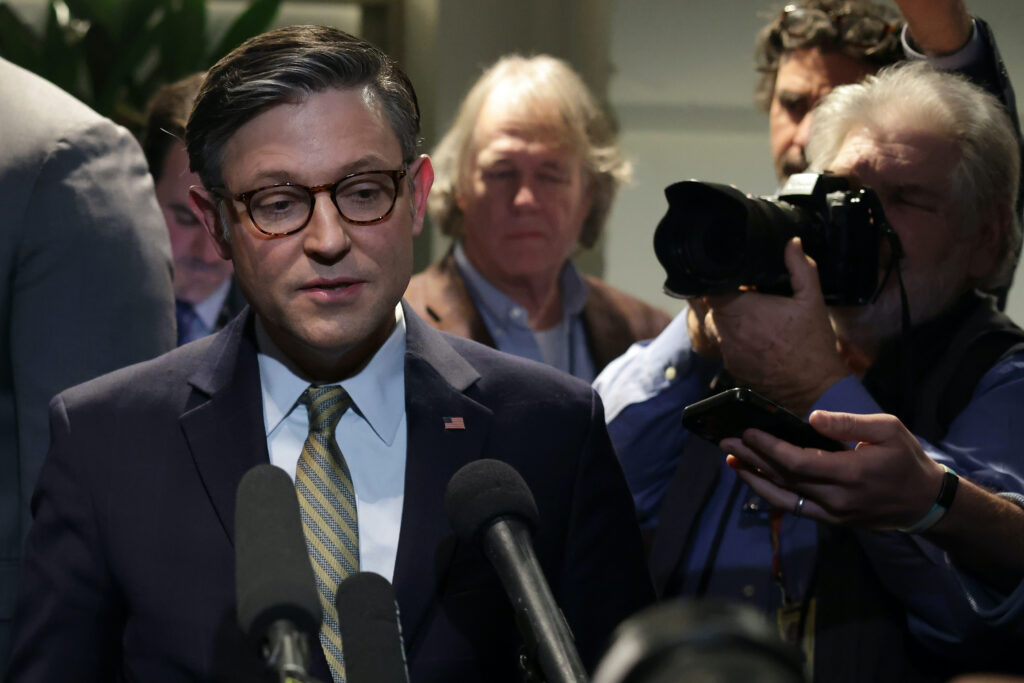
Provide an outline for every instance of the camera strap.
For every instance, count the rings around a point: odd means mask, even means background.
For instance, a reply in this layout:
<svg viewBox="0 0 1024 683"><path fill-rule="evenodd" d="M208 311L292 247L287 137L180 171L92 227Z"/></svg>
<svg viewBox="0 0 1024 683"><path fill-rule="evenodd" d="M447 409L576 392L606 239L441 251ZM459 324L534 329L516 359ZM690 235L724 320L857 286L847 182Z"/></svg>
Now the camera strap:
<svg viewBox="0 0 1024 683"><path fill-rule="evenodd" d="M898 235L888 223L883 230L883 235L890 245L890 259L884 276L871 302L876 303L889 280L893 272L895 272L899 288L901 305L901 332L900 353L901 415L911 415L914 405L914 395L913 348L911 334L911 319L908 299L900 265L905 253Z"/></svg>

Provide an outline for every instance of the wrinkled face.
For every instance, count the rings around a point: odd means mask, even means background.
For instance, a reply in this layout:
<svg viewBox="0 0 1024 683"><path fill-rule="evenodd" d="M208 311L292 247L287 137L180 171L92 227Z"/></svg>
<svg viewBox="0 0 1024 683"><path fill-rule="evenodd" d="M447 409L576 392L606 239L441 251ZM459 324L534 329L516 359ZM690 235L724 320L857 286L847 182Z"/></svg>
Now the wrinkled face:
<svg viewBox="0 0 1024 683"><path fill-rule="evenodd" d="M804 171L807 166L805 151L812 121L812 108L836 86L857 82L874 72L874 68L866 63L841 53L826 52L813 48L795 50L783 56L778 69L774 91L769 112L770 145L775 169L780 185L792 174Z"/></svg>
<svg viewBox="0 0 1024 683"><path fill-rule="evenodd" d="M188 158L183 144L175 143L167 152L160 178L155 187L156 195L168 228L174 265L174 289L176 299L195 304L207 299L232 273L231 262L220 257L215 244L189 207L189 186L201 184L198 176L188 170Z"/></svg>
<svg viewBox="0 0 1024 683"><path fill-rule="evenodd" d="M370 358L394 326L394 308L406 288L412 271L412 237L421 231L426 196L433 176L429 161L423 156L409 168L415 191L407 180L401 182L395 206L388 218L377 224L359 226L346 223L325 191L316 194L313 215L303 231L273 239L256 231L242 203L233 200L228 240L220 236L213 209L203 203L203 195L193 194L209 231L216 237L221 253L232 258L238 283L277 347L312 379L335 380L357 371ZM228 193L237 194L272 184L289 182L310 186L328 184L357 171L402 169L402 154L398 138L382 113L368 104L363 89L331 89L310 95L303 103L277 105L244 124L225 144L222 174Z"/></svg>
<svg viewBox="0 0 1024 683"><path fill-rule="evenodd" d="M507 114L503 96L497 92L488 99L477 120L468 172L456 194L456 200L464 215L464 246L469 258L488 280L500 287L505 282L557 273L576 245L591 204L591 185L579 154L565 146L547 122L526 120L522 117Z"/></svg>
<svg viewBox="0 0 1024 683"><path fill-rule="evenodd" d="M905 253L901 266L913 322L921 322L943 311L971 286L973 257L980 248L981 232L965 228L951 183L951 171L959 159L959 149L954 141L934 132L905 125L880 129L856 128L848 135L829 169L838 174L852 176L859 184L873 188L880 197L887 219L899 236ZM874 305L833 309L833 314L842 335L855 341L864 340L868 347L899 332L901 311L898 284L894 275Z"/></svg>

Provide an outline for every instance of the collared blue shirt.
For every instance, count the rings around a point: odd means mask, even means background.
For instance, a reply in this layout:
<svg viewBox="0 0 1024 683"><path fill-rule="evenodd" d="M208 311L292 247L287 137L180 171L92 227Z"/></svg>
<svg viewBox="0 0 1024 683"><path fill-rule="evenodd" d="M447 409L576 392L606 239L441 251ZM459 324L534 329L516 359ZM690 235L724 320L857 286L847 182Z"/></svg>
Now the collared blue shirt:
<svg viewBox="0 0 1024 683"><path fill-rule="evenodd" d="M404 366L406 326L400 303L395 310L396 324L394 330L361 372L339 383L352 398L352 407L344 413L336 428L336 440L349 468L355 492L358 522L360 570L376 572L390 581L393 576L401 524L407 445L407 425L405 405ZM294 479L300 453L308 432L308 410L298 400L310 384L280 360L280 353L260 329L257 321L260 350L258 357L268 447L271 463L284 469Z"/></svg>
<svg viewBox="0 0 1024 683"><path fill-rule="evenodd" d="M562 300L562 320L550 330L536 332L529 327L527 311L489 282L470 262L460 242L455 245L454 252L455 263L471 297L498 349L507 353L545 363L589 382L594 380L595 370L588 346L582 315L589 293L589 288L572 263L567 261L558 277Z"/></svg>
<svg viewBox="0 0 1024 683"><path fill-rule="evenodd" d="M699 356L691 347L684 309L655 340L634 344L623 356L609 364L594 383L604 402L611 436L633 494L640 522L647 528L656 527L663 496L679 462L680 451L691 436L680 420L682 407L704 397L721 364ZM1024 591L1018 590L1007 605L1005 596L984 592L953 569L942 550L920 538L896 532L858 532L858 541L871 555L889 591L903 600L911 629L920 637L937 645L959 642L971 610L991 624L1023 611ZM1024 490L1024 421L1018 416L1024 401L1024 352L1000 361L982 377L968 406L956 417L941 444L921 443L928 455L976 483L1006 492L1019 503ZM771 615L781 604L781 595L771 578L772 550L768 515L744 507L758 500L742 482L733 507L725 505L738 477L722 458L720 479L699 519L691 550L686 558L684 593L696 586L694 579L710 568L708 594L745 600ZM816 546L816 522L786 514L782 531L782 567L788 591L797 599L803 598L813 566ZM858 379L851 375L830 387L812 408L865 414L883 412ZM708 555L719 535L720 546L713 560Z"/></svg>

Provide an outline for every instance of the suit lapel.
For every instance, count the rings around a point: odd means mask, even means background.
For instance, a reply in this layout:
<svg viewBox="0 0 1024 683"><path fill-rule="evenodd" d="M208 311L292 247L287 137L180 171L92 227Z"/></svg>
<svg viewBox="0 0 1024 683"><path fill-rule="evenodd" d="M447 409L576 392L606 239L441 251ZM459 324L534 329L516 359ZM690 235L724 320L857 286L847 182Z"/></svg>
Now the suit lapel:
<svg viewBox="0 0 1024 683"><path fill-rule="evenodd" d="M405 373L408 440L402 524L393 582L401 611L401 620L407 648L410 653L415 650L419 626L434 600L449 565L454 547L454 539L443 504L444 492L451 476L467 462L482 457L492 418L490 410L462 393L479 378L477 371L453 350L443 337L415 315L406 304L405 311L408 332ZM462 417L466 429L444 429L446 417Z"/></svg>
<svg viewBox="0 0 1024 683"><path fill-rule="evenodd" d="M179 419L197 469L224 529L232 543L234 538L234 512L236 488L243 475L256 464L269 462L263 419L261 393L256 351L252 328L252 315L248 313L237 318L215 336L200 366L189 379L193 389L186 412Z"/></svg>

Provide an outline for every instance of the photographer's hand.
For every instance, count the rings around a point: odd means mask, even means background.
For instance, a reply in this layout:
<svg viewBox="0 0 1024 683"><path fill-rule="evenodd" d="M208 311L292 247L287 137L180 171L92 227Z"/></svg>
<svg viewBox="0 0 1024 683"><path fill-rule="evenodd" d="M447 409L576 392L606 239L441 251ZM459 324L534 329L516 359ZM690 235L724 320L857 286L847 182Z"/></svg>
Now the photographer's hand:
<svg viewBox="0 0 1024 683"><path fill-rule="evenodd" d="M692 348L700 355L710 359L721 359L721 352L716 338L709 334L707 324L709 309L707 302L701 298L693 298L687 300L689 308L687 315L687 325Z"/></svg>
<svg viewBox="0 0 1024 683"><path fill-rule="evenodd" d="M934 503L944 472L940 465L927 456L916 439L896 417L887 414L861 415L815 411L810 418L811 425L822 434L838 441L859 443L854 451L831 452L801 448L756 429L745 430L742 439L724 439L720 447L729 454L727 461L758 494L780 509L793 510L800 496L806 499L801 511L804 516L834 524L848 524L875 529L906 528L919 520Z"/></svg>
<svg viewBox="0 0 1024 683"><path fill-rule="evenodd" d="M724 439L719 446L728 453L727 462L752 489L778 509L795 510L799 499L805 499L800 508L801 515L824 522L874 529L906 528L920 520L935 502L944 476L941 466L926 455L919 442L895 416L883 414L862 415L816 411L810 417L811 426L824 435L843 442L858 442L855 451L830 452L801 448L754 429L745 430L742 439ZM1016 588L1024 576L1024 510L1011 502L961 477L949 511L922 536L945 550L958 566L1007 593Z"/></svg>
<svg viewBox="0 0 1024 683"><path fill-rule="evenodd" d="M907 23L912 45L922 53L929 56L938 56L952 54L962 49L970 39L972 34L972 22L963 0L894 0Z"/></svg>
<svg viewBox="0 0 1024 683"><path fill-rule="evenodd" d="M706 334L718 344L725 367L736 380L786 407L798 415L805 415L817 400L829 387L850 373L837 348L837 341L825 307L814 261L804 254L799 239L795 238L786 245L785 259L794 292L792 298L751 292L706 298L710 310L705 318Z"/></svg>

